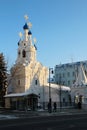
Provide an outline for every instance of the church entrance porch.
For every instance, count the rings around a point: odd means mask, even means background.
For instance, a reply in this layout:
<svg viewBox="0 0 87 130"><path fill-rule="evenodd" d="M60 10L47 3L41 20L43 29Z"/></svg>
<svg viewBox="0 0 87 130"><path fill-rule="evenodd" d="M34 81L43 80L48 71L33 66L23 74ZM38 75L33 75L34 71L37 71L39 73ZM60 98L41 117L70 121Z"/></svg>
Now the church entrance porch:
<svg viewBox="0 0 87 130"><path fill-rule="evenodd" d="M29 94L31 95L20 96L22 97L18 96L20 97L16 96L18 97L9 97L5 99L9 100L9 102L10 106L9 104L10 109L15 110L20 110L27 111L32 110L33 111L37 109L38 103L38 96L34 94Z"/></svg>
<svg viewBox="0 0 87 130"><path fill-rule="evenodd" d="M32 95L28 95L26 99L26 106L27 110L36 110L38 105L38 96L34 94L30 94Z"/></svg>

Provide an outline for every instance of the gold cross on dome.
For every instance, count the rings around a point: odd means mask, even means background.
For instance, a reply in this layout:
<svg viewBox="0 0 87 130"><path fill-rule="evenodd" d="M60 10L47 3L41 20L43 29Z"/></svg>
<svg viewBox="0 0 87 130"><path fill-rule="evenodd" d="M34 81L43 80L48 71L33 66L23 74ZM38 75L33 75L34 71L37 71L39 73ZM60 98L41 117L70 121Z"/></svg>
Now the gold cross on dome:
<svg viewBox="0 0 87 130"><path fill-rule="evenodd" d="M19 34L19 36L21 39L23 35L20 31Z"/></svg>
<svg viewBox="0 0 87 130"><path fill-rule="evenodd" d="M30 21L28 24L29 28L32 28L32 23Z"/></svg>
<svg viewBox="0 0 87 130"><path fill-rule="evenodd" d="M27 21L29 19L28 16L29 15L24 15L25 20Z"/></svg>
<svg viewBox="0 0 87 130"><path fill-rule="evenodd" d="M34 43L38 42L37 41L36 38L33 38Z"/></svg>

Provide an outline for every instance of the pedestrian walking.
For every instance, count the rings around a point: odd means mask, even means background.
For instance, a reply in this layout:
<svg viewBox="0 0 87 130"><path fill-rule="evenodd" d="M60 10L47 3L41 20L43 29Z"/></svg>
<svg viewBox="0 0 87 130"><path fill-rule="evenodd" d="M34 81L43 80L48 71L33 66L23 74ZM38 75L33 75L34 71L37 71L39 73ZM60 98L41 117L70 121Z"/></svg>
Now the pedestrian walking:
<svg viewBox="0 0 87 130"><path fill-rule="evenodd" d="M81 107L81 102L78 102L78 108L81 109L82 105Z"/></svg>
<svg viewBox="0 0 87 130"><path fill-rule="evenodd" d="M57 107L56 102L54 102L53 107L54 107L53 111L56 112Z"/></svg>
<svg viewBox="0 0 87 130"><path fill-rule="evenodd" d="M48 112L51 113L51 103L49 101L48 106Z"/></svg>

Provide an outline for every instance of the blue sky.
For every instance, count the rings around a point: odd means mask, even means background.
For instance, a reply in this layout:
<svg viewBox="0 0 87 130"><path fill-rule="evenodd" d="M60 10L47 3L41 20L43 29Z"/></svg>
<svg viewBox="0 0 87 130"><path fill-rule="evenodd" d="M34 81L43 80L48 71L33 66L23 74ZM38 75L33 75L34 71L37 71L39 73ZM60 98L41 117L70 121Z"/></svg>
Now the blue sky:
<svg viewBox="0 0 87 130"><path fill-rule="evenodd" d="M37 59L44 65L48 67L55 67L55 65L62 63L69 63L73 61L73 62L87 60L87 0L0 0L0 52L3 52L8 62L8 66L11 67L13 63L14 64L17 57L17 48L18 48L17 44L19 40L19 35L17 34L21 31L23 34L23 26L25 23L24 15L27 14L29 17L30 22L32 22L32 29L31 29L33 37L36 37L37 41L37 49L38 47L37 54Z"/></svg>

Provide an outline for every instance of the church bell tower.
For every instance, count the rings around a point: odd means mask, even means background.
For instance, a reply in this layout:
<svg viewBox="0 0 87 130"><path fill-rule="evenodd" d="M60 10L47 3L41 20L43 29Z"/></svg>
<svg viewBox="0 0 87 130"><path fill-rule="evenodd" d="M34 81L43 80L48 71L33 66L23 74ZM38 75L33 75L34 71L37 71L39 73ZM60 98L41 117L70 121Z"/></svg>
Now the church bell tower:
<svg viewBox="0 0 87 130"><path fill-rule="evenodd" d="M28 16L25 16L26 22L24 26L23 25L24 34L20 33L22 32L19 33L20 39L18 43L18 46L17 59L16 63L21 63L19 64L34 62L36 61L36 51L37 49L34 43L34 46L32 43L32 33L30 29L32 25L29 21L29 23L27 22L28 18ZM35 40L34 38L34 42L37 42Z"/></svg>

